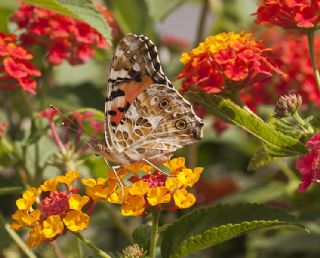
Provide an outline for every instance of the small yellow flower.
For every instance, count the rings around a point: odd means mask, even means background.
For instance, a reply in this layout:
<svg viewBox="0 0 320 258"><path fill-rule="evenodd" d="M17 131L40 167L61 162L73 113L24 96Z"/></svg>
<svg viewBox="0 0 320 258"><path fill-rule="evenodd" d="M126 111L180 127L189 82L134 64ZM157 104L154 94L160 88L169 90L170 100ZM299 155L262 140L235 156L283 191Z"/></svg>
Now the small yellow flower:
<svg viewBox="0 0 320 258"><path fill-rule="evenodd" d="M69 201L68 199L70 209L77 210L81 210L85 204L87 204L89 200L89 197L87 196L82 196L78 194L74 194L70 196Z"/></svg>
<svg viewBox="0 0 320 258"><path fill-rule="evenodd" d="M130 195L126 197L126 202L122 205L121 210L122 215L127 216L138 216L142 215L145 209L146 202L143 196L134 196Z"/></svg>
<svg viewBox="0 0 320 258"><path fill-rule="evenodd" d="M32 210L31 212L26 214L26 215L21 217L21 221L23 221L26 225L30 226L34 224L35 223L40 220L41 213L40 210Z"/></svg>
<svg viewBox="0 0 320 258"><path fill-rule="evenodd" d="M33 248L38 245L42 243L45 239L43 232L43 228L42 228L41 224L38 224L29 231L29 236L27 240L27 245L29 248Z"/></svg>
<svg viewBox="0 0 320 258"><path fill-rule="evenodd" d="M93 200L104 199L108 198L109 196L114 190L118 182L116 179L111 178L105 179L107 178L97 178L97 180L93 179L94 178L91 178L87 179L82 179L82 183L86 186L86 194L92 198Z"/></svg>
<svg viewBox="0 0 320 258"><path fill-rule="evenodd" d="M73 211L69 211L63 221L67 228L71 231L76 232L80 231L84 229L88 226L90 221L90 217L86 214L78 210L71 210Z"/></svg>
<svg viewBox="0 0 320 258"><path fill-rule="evenodd" d="M182 185L178 178L176 177L171 177L167 179L165 183L166 189L167 187L170 191L174 191L174 190L181 187Z"/></svg>
<svg viewBox="0 0 320 258"><path fill-rule="evenodd" d="M43 235L47 238L52 238L59 234L61 234L64 228L64 226L60 216L56 215L51 215L42 223L43 229Z"/></svg>
<svg viewBox="0 0 320 258"><path fill-rule="evenodd" d="M128 194L129 191L127 187L124 187L122 192L121 188L122 187L118 187L115 191L110 194L108 198L107 197L108 202L113 203L120 204L124 203L124 198L129 195ZM124 196L122 196L122 194L123 192L124 193Z"/></svg>
<svg viewBox="0 0 320 258"><path fill-rule="evenodd" d="M128 174L126 173L130 172L134 174L138 174L139 171L141 171L147 174L151 172L153 169L153 167L149 165L142 163L138 163L131 165L122 167L119 171L118 169L118 174L120 171L120 174Z"/></svg>
<svg viewBox="0 0 320 258"><path fill-rule="evenodd" d="M140 195L142 196L148 192L149 188L149 186L147 182L142 181L138 181L138 182L132 184L132 185L129 189L129 193L132 195Z"/></svg>
<svg viewBox="0 0 320 258"><path fill-rule="evenodd" d="M163 164L164 166L169 168L170 170L170 174L174 175L181 171L184 167L185 169L185 158L183 157L177 157L179 158L175 158L168 161Z"/></svg>
<svg viewBox="0 0 320 258"><path fill-rule="evenodd" d="M51 178L53 179L49 179L44 182L39 188L41 192L51 192L56 190L57 186L59 183L59 181L55 178Z"/></svg>
<svg viewBox="0 0 320 258"><path fill-rule="evenodd" d="M33 187L31 188L30 188L24 192L22 198L18 199L16 202L16 206L17 206L19 210L25 210L31 208L37 196L37 189Z"/></svg>
<svg viewBox="0 0 320 258"><path fill-rule="evenodd" d="M197 168L193 171L190 169L183 169L182 172L177 175L177 177L181 184L185 186L192 187L199 179L200 175L202 171L201 168Z"/></svg>
<svg viewBox="0 0 320 258"><path fill-rule="evenodd" d="M189 193L184 189L179 189L175 191L173 196L175 203L179 208L183 209L191 207L194 203L195 203L196 199L193 194Z"/></svg>
<svg viewBox="0 0 320 258"><path fill-rule="evenodd" d="M165 187L157 187L149 189L147 196L148 203L152 206L154 206L158 205L162 203L169 203L171 200L171 195L167 188Z"/></svg>

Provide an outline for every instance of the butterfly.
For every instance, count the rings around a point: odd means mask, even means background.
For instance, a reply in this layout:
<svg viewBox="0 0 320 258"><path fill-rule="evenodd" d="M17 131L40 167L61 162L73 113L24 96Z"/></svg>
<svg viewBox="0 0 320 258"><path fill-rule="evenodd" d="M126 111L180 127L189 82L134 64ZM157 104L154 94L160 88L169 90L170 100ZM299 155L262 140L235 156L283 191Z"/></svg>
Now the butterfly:
<svg viewBox="0 0 320 258"><path fill-rule="evenodd" d="M175 151L202 138L203 121L195 113L190 103L175 89L162 70L156 46L146 36L129 33L119 43L115 51L110 70L107 86L107 95L105 101L105 141L101 142L93 139L88 142L95 154L103 156L106 161L110 161L124 166L142 162L146 162L150 164L160 164L170 159Z"/></svg>

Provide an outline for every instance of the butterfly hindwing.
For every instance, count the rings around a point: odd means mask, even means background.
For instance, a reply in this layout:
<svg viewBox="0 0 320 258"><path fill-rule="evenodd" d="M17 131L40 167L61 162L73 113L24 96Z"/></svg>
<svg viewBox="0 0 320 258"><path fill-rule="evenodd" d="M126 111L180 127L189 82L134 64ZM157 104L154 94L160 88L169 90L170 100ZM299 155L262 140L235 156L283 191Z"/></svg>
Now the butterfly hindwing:
<svg viewBox="0 0 320 258"><path fill-rule="evenodd" d="M156 47L151 40L142 35L138 36L134 34L129 34L121 40L116 48L110 71L107 89L107 95L105 105L105 131L106 143L108 147L112 147L115 143L114 132L117 127L123 119L127 110L129 109L131 105L140 94L142 92L152 84L157 83L166 85L172 88L172 84L164 74L161 67Z"/></svg>
<svg viewBox="0 0 320 258"><path fill-rule="evenodd" d="M185 100L175 89L168 86L169 85L153 84L140 93L140 94L126 112L125 118L120 123L115 132L115 137L118 150L127 150L127 158L133 162L135 160L147 159L151 161L157 162L167 155L184 146L192 143L198 140L202 137L202 130L203 124L201 120L196 116L190 103Z"/></svg>

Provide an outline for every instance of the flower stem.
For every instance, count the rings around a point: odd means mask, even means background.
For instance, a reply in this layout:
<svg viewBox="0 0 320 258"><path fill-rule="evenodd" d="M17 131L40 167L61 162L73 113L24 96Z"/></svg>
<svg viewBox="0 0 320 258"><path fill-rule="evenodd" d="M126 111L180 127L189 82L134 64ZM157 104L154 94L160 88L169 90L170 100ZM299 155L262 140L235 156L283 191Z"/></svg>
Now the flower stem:
<svg viewBox="0 0 320 258"><path fill-rule="evenodd" d="M45 105L45 101L47 94L48 89L49 87L49 83L51 78L52 70L53 67L50 65L41 73L43 74L42 78L43 78L42 80L40 92L40 109L43 109Z"/></svg>
<svg viewBox="0 0 320 258"><path fill-rule="evenodd" d="M320 77L319 72L317 68L315 52L314 45L314 30L309 30L307 35L308 37L309 53L310 51L311 60L314 73L318 88L320 91Z"/></svg>
<svg viewBox="0 0 320 258"><path fill-rule="evenodd" d="M128 244L132 244L133 242L132 236L131 235L128 229L128 227L124 222L124 221L120 219L118 215L117 215L112 207L108 204L106 204L105 207L109 215L114 222L117 227L120 231L121 233L128 243Z"/></svg>
<svg viewBox="0 0 320 258"><path fill-rule="evenodd" d="M158 226L160 214L159 209L158 211L156 207L155 206L152 210L152 232L151 236L150 251L150 258L155 258L156 256L157 236L158 238Z"/></svg>
<svg viewBox="0 0 320 258"><path fill-rule="evenodd" d="M101 257L106 258L111 258L111 256L110 256L102 250L100 249L92 243L87 239L81 235L81 234L77 232L78 233L74 233L80 240L92 249L95 253Z"/></svg>
<svg viewBox="0 0 320 258"><path fill-rule="evenodd" d="M195 46L199 44L199 42L203 40L204 34L205 25L208 9L209 11L209 0L203 0L203 4L201 9L200 18L199 20L197 34L196 39Z"/></svg>
<svg viewBox="0 0 320 258"><path fill-rule="evenodd" d="M24 242L16 232L12 229L11 229L9 224L5 222L5 219L4 219L2 214L0 212L0 223L3 224L4 227L7 232L10 236L24 253L28 258L37 258L37 256L28 248Z"/></svg>

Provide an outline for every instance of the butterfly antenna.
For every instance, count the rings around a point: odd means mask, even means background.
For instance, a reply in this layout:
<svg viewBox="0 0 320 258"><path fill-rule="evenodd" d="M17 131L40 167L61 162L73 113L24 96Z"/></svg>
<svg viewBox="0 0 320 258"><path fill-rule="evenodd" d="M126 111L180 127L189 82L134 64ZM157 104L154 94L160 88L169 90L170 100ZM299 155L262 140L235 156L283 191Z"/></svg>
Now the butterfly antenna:
<svg viewBox="0 0 320 258"><path fill-rule="evenodd" d="M76 127L78 127L78 124L71 119L63 113L57 108L54 105L50 104L50 108L51 108L58 112L60 116L61 116L67 121L71 124L75 126ZM61 126L65 127L74 132L77 133L78 131L72 127L68 125L65 122L61 122ZM88 133L83 127L82 129L85 136L95 141L97 141L97 139L93 136Z"/></svg>

